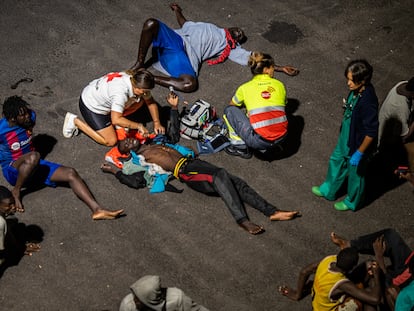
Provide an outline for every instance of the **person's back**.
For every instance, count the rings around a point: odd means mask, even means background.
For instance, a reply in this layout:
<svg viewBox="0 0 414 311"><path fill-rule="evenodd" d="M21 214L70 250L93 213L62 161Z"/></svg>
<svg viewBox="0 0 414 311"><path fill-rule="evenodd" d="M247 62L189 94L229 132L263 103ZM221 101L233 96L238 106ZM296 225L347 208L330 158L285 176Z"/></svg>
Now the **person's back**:
<svg viewBox="0 0 414 311"><path fill-rule="evenodd" d="M397 89L400 85L405 83L408 81L401 81L394 86L389 92L386 98L380 108L379 113L379 133L378 137L381 139L383 135L389 136L389 134L394 134L400 136L404 136L408 134L409 128L409 122L411 110L407 97L402 95L398 94ZM384 130L388 128L386 124L392 120L399 122L398 126L402 130L398 133L394 133L394 131L391 133L384 133Z"/></svg>
<svg viewBox="0 0 414 311"><path fill-rule="evenodd" d="M337 255L332 255L324 258L319 264L315 274L312 292L313 299L312 300L312 305L314 310L322 311L325 310L333 310L336 306L340 304L339 299L341 297L332 297L331 294L337 286L343 282L349 281L345 275L341 272L331 270L331 265L337 262L336 261Z"/></svg>

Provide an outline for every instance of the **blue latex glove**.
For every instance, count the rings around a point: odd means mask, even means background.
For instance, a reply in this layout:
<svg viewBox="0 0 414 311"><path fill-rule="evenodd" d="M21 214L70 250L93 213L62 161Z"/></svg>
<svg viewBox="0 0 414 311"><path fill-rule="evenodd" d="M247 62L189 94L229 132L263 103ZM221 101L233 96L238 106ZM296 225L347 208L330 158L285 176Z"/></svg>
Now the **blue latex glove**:
<svg viewBox="0 0 414 311"><path fill-rule="evenodd" d="M362 153L358 150L351 156L350 160L350 164L353 166L358 166L359 163L363 155L363 153Z"/></svg>

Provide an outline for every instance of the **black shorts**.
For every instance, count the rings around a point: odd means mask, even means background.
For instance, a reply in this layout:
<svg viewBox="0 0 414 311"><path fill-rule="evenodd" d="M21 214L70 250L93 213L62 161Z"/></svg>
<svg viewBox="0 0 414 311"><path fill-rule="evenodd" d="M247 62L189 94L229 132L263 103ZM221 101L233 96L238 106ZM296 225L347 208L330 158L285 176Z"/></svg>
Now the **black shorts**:
<svg viewBox="0 0 414 311"><path fill-rule="evenodd" d="M84 120L93 130L97 131L108 127L112 125L111 116L109 115L103 115L95 113L89 110L85 105L81 97L79 99L79 108L81 113Z"/></svg>

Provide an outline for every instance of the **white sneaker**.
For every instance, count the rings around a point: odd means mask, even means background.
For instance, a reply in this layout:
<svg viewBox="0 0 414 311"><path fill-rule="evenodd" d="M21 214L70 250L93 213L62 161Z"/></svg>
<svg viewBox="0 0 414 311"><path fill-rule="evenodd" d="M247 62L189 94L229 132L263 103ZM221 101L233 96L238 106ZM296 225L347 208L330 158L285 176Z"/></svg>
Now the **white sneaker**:
<svg viewBox="0 0 414 311"><path fill-rule="evenodd" d="M72 137L77 135L78 133L78 128L75 126L74 121L76 117L77 119L77 115L73 114L74 113L67 112L64 120L63 131L63 136L67 138L72 138Z"/></svg>

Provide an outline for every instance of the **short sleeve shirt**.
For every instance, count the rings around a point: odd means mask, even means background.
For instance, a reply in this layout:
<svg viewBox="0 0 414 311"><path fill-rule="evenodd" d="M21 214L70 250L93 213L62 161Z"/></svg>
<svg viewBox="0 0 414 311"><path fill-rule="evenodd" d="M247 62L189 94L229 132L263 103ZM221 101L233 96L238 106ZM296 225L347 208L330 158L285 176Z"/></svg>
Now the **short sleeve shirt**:
<svg viewBox="0 0 414 311"><path fill-rule="evenodd" d="M10 127L8 121L4 118L0 118L0 163L2 168L6 167L11 163L15 161L23 155L34 150L32 144L32 135L31 131L25 129L19 126L14 126ZM36 115L34 111L31 111L31 119L34 124L36 119Z"/></svg>
<svg viewBox="0 0 414 311"><path fill-rule="evenodd" d="M221 53L227 45L225 31L224 29L210 23L200 22L186 21L180 29L174 29L174 31L180 35L183 39L186 51L195 72L198 72L201 63L206 60L215 57ZM251 52L245 50L238 45L237 47L230 52L229 59L242 65L247 65L248 60Z"/></svg>
<svg viewBox="0 0 414 311"><path fill-rule="evenodd" d="M286 90L283 83L265 74L254 75L253 79L241 85L237 90L231 101L236 105L239 106L245 105L247 110L249 111L256 108L271 106L286 106Z"/></svg>
<svg viewBox="0 0 414 311"><path fill-rule="evenodd" d="M126 104L130 98L134 97L131 81L131 76L125 72L111 72L102 77L101 77L90 82L82 91L81 97L86 107L91 111L97 114L108 115L112 111L118 112L122 114L126 108ZM145 98L150 98L152 94L148 93ZM140 96L135 101L141 101Z"/></svg>
<svg viewBox="0 0 414 311"><path fill-rule="evenodd" d="M411 108L408 101L406 97L397 93L397 87L403 83L408 81L402 81L397 84L390 90L379 111L379 137L381 137L383 133L384 126L387 121L392 118L398 120L401 125L401 131L400 136L404 136L408 134L409 128L409 121L411 112Z"/></svg>

